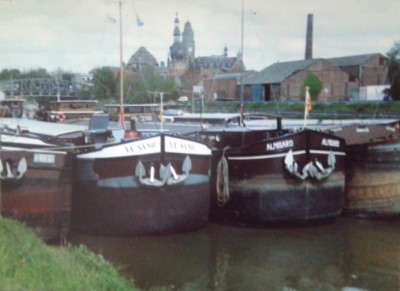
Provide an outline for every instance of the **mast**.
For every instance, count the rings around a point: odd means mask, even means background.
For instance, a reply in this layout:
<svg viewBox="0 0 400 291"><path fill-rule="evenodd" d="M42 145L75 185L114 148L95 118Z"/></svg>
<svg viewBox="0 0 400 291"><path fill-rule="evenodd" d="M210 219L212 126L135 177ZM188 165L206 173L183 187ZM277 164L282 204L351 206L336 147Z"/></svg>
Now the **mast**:
<svg viewBox="0 0 400 291"><path fill-rule="evenodd" d="M244 59L243 61L244 56L243 49L244 29L244 0L242 0L242 4L241 21L241 65L240 84L240 125L244 125L244 110L243 106L244 92L243 78L244 70Z"/></svg>
<svg viewBox="0 0 400 291"><path fill-rule="evenodd" d="M123 42L122 23L122 0L119 0L119 4L120 32L120 123L123 129L124 127L125 129L124 118L124 111L123 102L124 104L123 87L124 83L123 78L124 78L123 71L124 70L123 65Z"/></svg>
<svg viewBox="0 0 400 291"><path fill-rule="evenodd" d="M160 92L160 128L162 133L163 131L163 124L164 120L163 109L163 100L164 92Z"/></svg>

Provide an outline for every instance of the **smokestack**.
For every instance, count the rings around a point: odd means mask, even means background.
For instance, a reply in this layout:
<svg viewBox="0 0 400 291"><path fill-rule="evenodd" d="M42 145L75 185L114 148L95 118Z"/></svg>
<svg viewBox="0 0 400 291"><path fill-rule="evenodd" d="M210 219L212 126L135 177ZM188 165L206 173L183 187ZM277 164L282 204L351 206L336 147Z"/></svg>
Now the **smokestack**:
<svg viewBox="0 0 400 291"><path fill-rule="evenodd" d="M306 40L305 59L311 59L313 58L312 54L313 42L313 14L308 14L307 19L307 25Z"/></svg>

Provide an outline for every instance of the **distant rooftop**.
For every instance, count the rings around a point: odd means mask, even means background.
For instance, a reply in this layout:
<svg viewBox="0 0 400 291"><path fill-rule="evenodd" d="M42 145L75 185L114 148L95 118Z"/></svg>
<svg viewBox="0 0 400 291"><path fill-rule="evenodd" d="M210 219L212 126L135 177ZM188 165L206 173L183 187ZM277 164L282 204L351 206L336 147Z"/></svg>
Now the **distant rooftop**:
<svg viewBox="0 0 400 291"><path fill-rule="evenodd" d="M279 62L272 65L264 69L257 74L244 81L244 84L247 85L265 83L273 84L274 83L280 83L295 73L304 69L312 65L321 60L322 59L310 59L306 60L283 62Z"/></svg>
<svg viewBox="0 0 400 291"><path fill-rule="evenodd" d="M365 62L375 56L379 54L380 53L374 53L370 54L358 55L341 57L331 58L327 58L326 60L330 62L332 64L336 66L342 67L343 66L357 66Z"/></svg>
<svg viewBox="0 0 400 291"><path fill-rule="evenodd" d="M258 73L244 81L244 85L248 85L265 83L272 84L277 84L282 82L294 74L305 69L310 66L322 60L324 60L330 63L335 66L339 67L358 66L364 63L377 55L381 55L378 53L373 53L371 54L358 55L324 59L320 58L303 60L284 62L279 62L275 63L268 67L262 70Z"/></svg>

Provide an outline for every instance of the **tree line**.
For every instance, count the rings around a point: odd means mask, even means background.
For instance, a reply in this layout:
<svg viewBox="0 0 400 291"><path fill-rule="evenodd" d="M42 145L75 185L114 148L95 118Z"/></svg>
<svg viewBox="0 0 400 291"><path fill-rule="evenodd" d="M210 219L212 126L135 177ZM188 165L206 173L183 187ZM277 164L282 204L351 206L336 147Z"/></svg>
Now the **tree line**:
<svg viewBox="0 0 400 291"><path fill-rule="evenodd" d="M39 68L39 69L30 70L25 72L21 72L20 70L16 69L3 69L0 73L0 80L10 80L15 79L13 80L24 79L43 79L54 78L56 74L60 79L60 80L71 81L72 81L73 77L74 74L65 72L58 72L55 74L47 72L47 70L43 68Z"/></svg>
<svg viewBox="0 0 400 291"><path fill-rule="evenodd" d="M153 92L164 92L165 101L179 97L179 87L173 79L161 75L152 67L146 67L138 71L126 71L124 75L124 99L125 103L151 103L156 102ZM114 71L108 67L99 67L90 71L93 77L86 86L80 88L78 97L83 99L114 100L118 103L120 92L120 78L119 71ZM391 49L387 52L388 64L388 71L387 76L390 86L387 93L391 100L396 101L400 101L400 42L396 42ZM43 78L54 78L55 74L51 74L44 69L33 70L26 72L21 72L16 69L5 69L0 72L0 80ZM314 99L319 95L323 87L322 83L315 75L309 74L304 82L304 86L310 87L311 98ZM73 81L73 73L59 72L57 72L58 80Z"/></svg>
<svg viewBox="0 0 400 291"><path fill-rule="evenodd" d="M176 83L173 79L163 76L156 72L153 67L146 67L138 71L126 71L124 74L124 99L125 103L151 103L155 102L154 96L155 92L164 92L165 101L178 98L179 96L179 89ZM119 71L115 72L106 66L101 68L97 68L91 71L93 75L92 84L93 84L92 93L98 99L103 99L108 100L120 97L120 76Z"/></svg>
<svg viewBox="0 0 400 291"><path fill-rule="evenodd" d="M124 101L127 103L151 103L155 102L155 92L164 92L164 100L167 101L171 99L175 99L179 97L179 89L174 80L162 76L156 72L154 68L150 67L146 67L139 72L125 71L124 76ZM100 67L91 70L89 74L93 76L83 84L78 81L73 85L79 86L78 95L77 97L81 99L89 99L104 100L110 102L119 102L120 96L120 78L119 71L115 71L108 67ZM59 81L65 81L74 82L74 74L66 72L59 71L55 73L50 73L45 69L41 68L24 72L17 69L3 69L0 73L0 80L38 79L46 79L53 78Z"/></svg>

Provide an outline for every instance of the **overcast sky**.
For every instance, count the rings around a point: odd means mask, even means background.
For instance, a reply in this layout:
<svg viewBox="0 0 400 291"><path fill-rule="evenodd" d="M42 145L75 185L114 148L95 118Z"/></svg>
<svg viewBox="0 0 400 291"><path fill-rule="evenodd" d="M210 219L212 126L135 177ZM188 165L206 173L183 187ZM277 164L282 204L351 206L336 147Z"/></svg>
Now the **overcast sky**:
<svg viewBox="0 0 400 291"><path fill-rule="evenodd" d="M313 49L313 58L326 58L379 52L385 54L400 38L400 0L244 0L244 61L247 69L260 70L276 62L304 59L307 14L312 13L314 18ZM119 6L117 0L0 0L0 70L16 68L25 71L32 69L44 68L51 72L58 69L78 73L86 73L94 68L104 66L119 66ZM182 33L185 21L190 21L195 34L196 56L222 55L224 46L228 46L228 56L235 56L241 47L241 12L242 0L124 0L122 21L124 46L123 59L126 63L134 52L143 45L154 55L159 62L167 60L169 49L173 42L174 19L177 12ZM144 24L139 28L136 24L136 14Z"/></svg>

